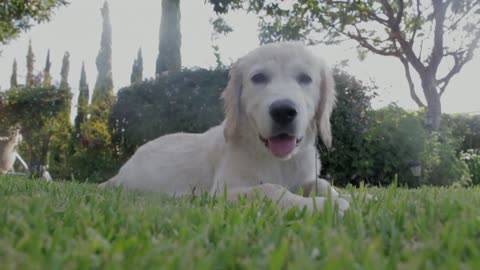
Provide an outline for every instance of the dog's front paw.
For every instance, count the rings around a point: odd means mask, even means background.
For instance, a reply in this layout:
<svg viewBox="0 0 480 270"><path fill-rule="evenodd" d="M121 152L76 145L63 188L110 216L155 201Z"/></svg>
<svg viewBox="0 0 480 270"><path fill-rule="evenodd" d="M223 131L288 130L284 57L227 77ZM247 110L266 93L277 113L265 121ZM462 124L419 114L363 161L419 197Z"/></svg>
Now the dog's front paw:
<svg viewBox="0 0 480 270"><path fill-rule="evenodd" d="M338 205L338 216L341 218L343 218L345 212L350 206L349 202L345 199L341 198L338 198L334 200L335 203L337 207Z"/></svg>
<svg viewBox="0 0 480 270"><path fill-rule="evenodd" d="M338 217L343 218L345 212L350 206L349 201L345 199L341 198L335 198L334 197L332 206L338 211ZM314 206L313 202L312 205L307 205L307 208L310 210L316 209L322 211L326 205L327 199L328 198L322 197L316 197L314 198L315 206Z"/></svg>

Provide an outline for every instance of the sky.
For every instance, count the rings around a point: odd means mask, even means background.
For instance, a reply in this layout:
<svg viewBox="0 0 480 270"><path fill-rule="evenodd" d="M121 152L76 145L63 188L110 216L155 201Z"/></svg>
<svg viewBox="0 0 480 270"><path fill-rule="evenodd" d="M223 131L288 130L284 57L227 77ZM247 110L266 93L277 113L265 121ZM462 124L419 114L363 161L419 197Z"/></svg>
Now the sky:
<svg viewBox="0 0 480 270"><path fill-rule="evenodd" d="M50 48L52 65L51 72L54 82L60 80L60 67L64 53L68 51L70 55L70 66L69 81L76 103L81 65L85 61L88 82L92 91L95 82L96 72L95 59L100 47L101 25L101 15L100 10L104 0L71 0L71 5L57 10L51 22L35 26L29 31L0 49L3 53L0 57L0 89L6 90L9 86L13 60L18 59L18 82L24 82L26 71L26 56L29 40L31 40L36 60L35 69L38 73L43 69L47 52ZM144 77L153 77L158 49L161 12L161 0L109 0L112 29L113 73L115 91L129 85L132 65L138 49L142 48L144 63ZM417 109L415 103L411 100L402 65L398 60L369 54L366 60L360 61L353 43L337 45L318 45L310 48L332 66L348 59L347 71L366 83L374 81L378 88L378 97L371 103L375 109L394 102L407 109ZM213 53L211 37L213 30L209 20L216 17L211 7L202 0L181 0L182 66L207 68L215 66L215 58ZM449 113L480 113L480 49L474 59L464 67L461 73L454 77L442 98L443 111ZM255 15L235 11L224 18L233 27L234 32L217 40L224 64L229 64L259 45L257 34L257 20ZM417 93L424 99L417 81Z"/></svg>

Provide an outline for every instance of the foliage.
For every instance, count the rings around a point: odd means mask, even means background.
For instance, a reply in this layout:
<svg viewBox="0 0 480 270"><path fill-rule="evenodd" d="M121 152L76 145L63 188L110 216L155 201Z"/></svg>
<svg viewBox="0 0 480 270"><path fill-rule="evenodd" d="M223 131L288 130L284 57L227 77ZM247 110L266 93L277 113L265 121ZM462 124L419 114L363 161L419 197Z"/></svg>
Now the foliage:
<svg viewBox="0 0 480 270"><path fill-rule="evenodd" d="M70 66L70 55L68 51L64 54L62 61L61 71L60 73L61 75L60 86L58 87L63 88L69 88L68 81L68 77Z"/></svg>
<svg viewBox="0 0 480 270"><path fill-rule="evenodd" d="M10 40L14 39L22 32L29 30L34 23L48 22L53 14L54 9L67 5L69 1L63 0L48 0L44 1L32 0L11 0L9 1L2 1L0 4L0 44L4 45Z"/></svg>
<svg viewBox="0 0 480 270"><path fill-rule="evenodd" d="M48 50L45 66L43 72L43 86L46 87L50 87L52 79L50 75L51 64L50 57L50 50Z"/></svg>
<svg viewBox="0 0 480 270"><path fill-rule="evenodd" d="M50 183L3 176L0 180L0 228L2 267L9 269L70 269L153 269L157 268L176 269L416 269L478 269L480 244L477 238L479 222L475 217L480 216L478 188L423 188L407 190L393 186L386 189L356 189L351 191L359 196L341 221L336 220L332 211L310 214L299 209L281 211L273 202L257 198L242 199L236 204L228 203L223 196L213 199L202 196L172 199L156 195L140 194L119 189L100 190L94 185L71 182ZM378 197L378 202L361 200L367 191Z"/></svg>
<svg viewBox="0 0 480 270"><path fill-rule="evenodd" d="M224 19L223 17L219 16L218 15L216 19L210 19L209 21L212 26L213 30L212 34L211 35L212 49L214 50L214 54L216 61L216 68L219 69L225 69L226 67L222 61L221 59L220 48L218 44L218 40L219 40L221 36L226 36L233 31L233 28L229 25L227 23Z"/></svg>
<svg viewBox="0 0 480 270"><path fill-rule="evenodd" d="M120 156L127 158L134 152L136 148L148 141L169 133L180 132L205 132L209 127L219 124L223 118L223 109L220 95L227 83L228 75L226 70L200 70L187 70L171 73L167 76L162 76L154 80L145 81L119 90L117 97L117 102L113 108L110 120L110 125L113 130L115 143L120 152Z"/></svg>
<svg viewBox="0 0 480 270"><path fill-rule="evenodd" d="M85 65L86 64L82 63L81 76L80 75L79 90L79 94L77 102L77 112L74 123L75 131L76 134L73 136L77 137L79 136L80 128L81 124L85 122L87 118L87 111L89 99L89 87L87 81L86 73L85 69Z"/></svg>
<svg viewBox="0 0 480 270"><path fill-rule="evenodd" d="M143 60L141 47L138 52L137 57L134 61L132 68L131 79L131 84L137 83L142 81L143 79Z"/></svg>
<svg viewBox="0 0 480 270"><path fill-rule="evenodd" d="M470 149L480 149L480 115L455 114L453 115L443 115L444 121L441 129L446 131L451 132L454 137L459 138L463 140L461 147L461 151L466 151Z"/></svg>
<svg viewBox="0 0 480 270"><path fill-rule="evenodd" d="M181 54L180 50L181 44L180 15L180 0L162 0L162 11L160 27L160 31L159 52L156 63L156 77L166 71L179 71L181 68Z"/></svg>
<svg viewBox="0 0 480 270"><path fill-rule="evenodd" d="M60 113L55 118L51 127L51 136L48 148L48 159L49 171L51 175L54 179L69 179L71 174L71 167L69 163L70 156L69 147L69 143L71 139L73 132L73 128L70 119L70 111L65 111L65 110ZM70 106L67 107L70 109Z"/></svg>
<svg viewBox="0 0 480 270"><path fill-rule="evenodd" d="M459 157L460 140L448 132L432 132L425 126L425 112L408 112L396 106L392 105L386 108L370 112L370 122L363 146L355 155L356 161L352 163L352 167L355 172L357 181L365 181L372 184L388 185L398 174L399 184L415 187L421 185L433 185L444 186L459 183L465 186L471 182L467 166ZM417 165L421 166L421 177L414 176L411 169Z"/></svg>
<svg viewBox="0 0 480 270"><path fill-rule="evenodd" d="M74 153L70 160L71 164L73 178L91 182L101 182L106 180L114 174L118 168L118 164L115 160L113 154L113 146L111 142L111 135L106 122L90 118L81 125L80 138L75 138L76 141Z"/></svg>
<svg viewBox="0 0 480 270"><path fill-rule="evenodd" d="M471 178L468 166L460 157L460 155L457 150L460 144L458 139L451 136L451 134L442 134L434 132L426 143L426 148L422 155L423 177L422 177L425 184L441 186L447 186L455 183L466 186L471 184Z"/></svg>
<svg viewBox="0 0 480 270"><path fill-rule="evenodd" d="M46 88L41 87L37 88L17 88L9 90L0 94L2 102L0 109L0 127L10 127L16 124L20 124L22 133L24 138L24 144L21 145L20 152L26 154L30 167L32 164L41 165L46 164L48 146L47 142L51 135L51 126L57 114L61 112L65 111L65 107L69 105L68 101L71 99L71 93L66 89L57 89L54 87Z"/></svg>
<svg viewBox="0 0 480 270"><path fill-rule="evenodd" d="M103 21L103 29L101 37L101 47L96 59L96 64L98 72L96 83L93 91L91 104L86 111L83 111L78 120L75 134L72 139L72 154L71 161L72 174L74 178L79 178L92 182L103 181L112 174L116 164L113 158L113 150L111 140L111 135L108 129L108 119L115 102L115 97L113 91L112 66L112 30L110 18L108 2L106 0L101 10ZM88 88L85 77L85 81L81 81L81 88L84 89L81 106L78 108L82 110L85 109L88 103Z"/></svg>
<svg viewBox="0 0 480 270"><path fill-rule="evenodd" d="M15 88L18 87L17 76L17 62L15 58L12 67L12 73L10 79L10 86L11 88Z"/></svg>
<svg viewBox="0 0 480 270"><path fill-rule="evenodd" d="M22 130L29 129L37 129L45 125L46 121L64 108L66 100L70 97L70 93L64 89L58 89L54 87L46 88L41 87L39 88L18 88L9 90L1 93L3 104L1 108L0 121L3 125L12 126L18 123L22 126Z"/></svg>
<svg viewBox="0 0 480 270"><path fill-rule="evenodd" d="M96 59L96 65L98 73L97 78L92 97L92 105L94 108L91 113L91 117L97 119L107 119L112 106L115 100L113 90L112 67L112 29L110 21L109 9L108 2L105 1L104 5L101 10L103 21L103 29L101 37L101 47Z"/></svg>
<svg viewBox="0 0 480 270"><path fill-rule="evenodd" d="M346 184L351 181L359 168L361 161L359 155L364 147L366 134L370 121L368 112L371 108L371 99L376 95L374 87L368 86L354 77L339 69L335 69L334 74L337 96L337 103L331 118L333 139L333 148L327 149L320 144L319 146L322 165L322 175L327 174L334 178L337 184Z"/></svg>
<svg viewBox="0 0 480 270"><path fill-rule="evenodd" d="M472 182L472 184L476 185L480 185L480 150L478 149L469 149L461 153L461 158L467 165L468 166Z"/></svg>
<svg viewBox="0 0 480 270"><path fill-rule="evenodd" d="M34 66L35 58L32 47L32 44L31 39L29 42L28 51L26 59L27 65L27 72L25 86L28 87L33 87L34 85Z"/></svg>
<svg viewBox="0 0 480 270"><path fill-rule="evenodd" d="M69 149L73 131L73 127L70 119L71 107L71 100L72 96L68 82L69 68L70 67L69 60L70 53L66 52L63 57L60 75L61 75L60 88L69 93L69 98L65 101L65 105L62 110L54 119L48 128L51 135L47 142L48 157L47 162L51 176L57 179L66 179L70 177L71 170L68 161L70 153Z"/></svg>

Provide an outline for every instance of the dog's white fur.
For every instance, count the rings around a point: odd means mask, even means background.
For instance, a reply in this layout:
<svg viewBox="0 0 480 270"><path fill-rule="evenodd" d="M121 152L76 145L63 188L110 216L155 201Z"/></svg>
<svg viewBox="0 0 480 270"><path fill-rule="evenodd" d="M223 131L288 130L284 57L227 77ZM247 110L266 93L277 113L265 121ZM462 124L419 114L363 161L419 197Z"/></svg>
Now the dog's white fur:
<svg viewBox="0 0 480 270"><path fill-rule="evenodd" d="M310 210L324 208L327 194L331 195L342 215L349 205L325 180L317 178L320 163L316 156L315 142L317 131L327 146L331 144L330 116L335 102L334 84L331 72L324 62L299 43L277 43L263 46L256 49L237 61L230 70L230 80L223 94L226 115L225 120L221 125L214 127L202 134L193 134L179 133L163 136L140 147L115 176L103 185L120 185L130 189L167 193L173 195L180 195L204 192L208 192L212 195L223 192L225 185L229 199L234 200L240 195L252 196L256 194L270 198L282 207L306 207ZM285 156L277 157L266 147L259 137L268 138L272 135L272 120L269 114L269 107L275 100L290 99L295 105L297 110L295 138L303 138L293 151ZM314 199L297 195L291 192L302 187L306 194L315 187L316 181L323 196ZM266 74L269 79L267 83L252 83L252 76L260 72ZM305 74L311 77L311 83L302 83L298 81L299 74Z"/></svg>

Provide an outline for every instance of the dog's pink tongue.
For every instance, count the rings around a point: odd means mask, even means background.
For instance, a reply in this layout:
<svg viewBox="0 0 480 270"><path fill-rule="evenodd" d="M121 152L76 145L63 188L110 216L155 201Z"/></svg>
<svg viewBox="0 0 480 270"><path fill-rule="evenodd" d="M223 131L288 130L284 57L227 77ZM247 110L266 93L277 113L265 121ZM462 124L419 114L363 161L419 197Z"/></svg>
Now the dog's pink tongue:
<svg viewBox="0 0 480 270"><path fill-rule="evenodd" d="M271 138L268 141L268 145L273 154L278 155L286 155L293 151L296 145L296 141L295 137L291 136L279 136Z"/></svg>

